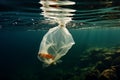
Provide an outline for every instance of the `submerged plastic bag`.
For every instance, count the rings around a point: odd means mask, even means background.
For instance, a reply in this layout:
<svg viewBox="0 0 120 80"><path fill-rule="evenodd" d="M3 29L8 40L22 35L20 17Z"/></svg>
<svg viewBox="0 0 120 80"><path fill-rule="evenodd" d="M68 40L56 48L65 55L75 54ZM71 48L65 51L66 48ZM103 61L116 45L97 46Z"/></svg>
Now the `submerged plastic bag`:
<svg viewBox="0 0 120 80"><path fill-rule="evenodd" d="M71 48L73 44L75 44L74 40L73 40L72 36L69 31L68 31L66 27L56 26L58 27L51 28L45 35L42 40L41 45L40 43L40 48L38 54L38 58L43 62L48 65L52 64L56 64L62 56L66 55L66 54L70 48Z"/></svg>

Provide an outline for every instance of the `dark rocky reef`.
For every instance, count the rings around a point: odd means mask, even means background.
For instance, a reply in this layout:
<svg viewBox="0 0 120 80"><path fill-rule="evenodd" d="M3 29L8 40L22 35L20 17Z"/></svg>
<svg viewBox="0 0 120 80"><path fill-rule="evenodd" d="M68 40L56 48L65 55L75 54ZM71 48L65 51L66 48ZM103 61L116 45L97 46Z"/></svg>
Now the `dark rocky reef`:
<svg viewBox="0 0 120 80"><path fill-rule="evenodd" d="M86 80L120 80L120 47L114 47L110 48L94 48L88 49L85 53L89 55L85 56L87 58L84 58L84 60L82 58L82 61L88 60L87 61L91 62L90 61L92 62L92 67L90 68L92 68L90 72L86 72L85 79ZM97 71L99 73L96 73L96 69ZM87 64L90 65L91 65L91 64Z"/></svg>

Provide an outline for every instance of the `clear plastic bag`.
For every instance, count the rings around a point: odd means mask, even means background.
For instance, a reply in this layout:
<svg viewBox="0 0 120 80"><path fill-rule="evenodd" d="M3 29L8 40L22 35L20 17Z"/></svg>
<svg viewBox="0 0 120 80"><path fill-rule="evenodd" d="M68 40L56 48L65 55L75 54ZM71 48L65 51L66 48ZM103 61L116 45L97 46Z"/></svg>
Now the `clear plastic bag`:
<svg viewBox="0 0 120 80"><path fill-rule="evenodd" d="M73 44L75 44L74 40L73 40L72 36L69 31L68 31L66 27L62 27L58 26L57 27L51 28L44 36L41 42L40 47L38 54L38 58L43 62L48 65L52 64L56 64L62 56L66 55L66 54L70 48L71 48Z"/></svg>

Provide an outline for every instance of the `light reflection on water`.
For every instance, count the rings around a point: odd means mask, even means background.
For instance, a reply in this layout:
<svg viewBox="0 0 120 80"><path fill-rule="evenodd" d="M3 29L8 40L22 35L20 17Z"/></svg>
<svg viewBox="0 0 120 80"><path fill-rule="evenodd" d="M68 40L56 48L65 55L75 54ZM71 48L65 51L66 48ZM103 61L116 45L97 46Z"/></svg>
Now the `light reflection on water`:
<svg viewBox="0 0 120 80"><path fill-rule="evenodd" d="M57 22L59 25L65 25L72 20L72 16L75 15L73 13L77 10L67 8L63 8L66 7L68 5L72 5L70 6L75 5L75 2L70 1L66 1L52 0L47 0L49 1L45 0L47 1L41 0L40 3L41 5L42 3L42 7L41 8L43 12L42 13L43 16L49 19L55 21L53 22Z"/></svg>
<svg viewBox="0 0 120 80"><path fill-rule="evenodd" d="M62 3L60 4L54 2L51 6L46 8L41 5L38 1L24 1L22 2L18 0L18 2L13 2L16 5L11 4L12 2L3 6L2 10L3 9L0 13L0 26L1 26L0 30L39 30L48 29L57 25L59 25L53 20L52 22L51 18L55 18L54 19L57 17L66 19L68 23L67 22L67 27L71 29L77 29L87 27L119 27L120 25L120 4L119 0L105 1L100 1L102 0L96 1L92 0L91 2L86 0L84 1L72 0L72 2L69 2L69 4L73 4L72 5L68 5L68 3L64 3L64 7L63 4L64 0L61 0ZM60 5L61 8L57 8L59 7L57 6L52 5L55 4ZM47 16L45 12L45 10L47 10ZM18 5L18 7L14 6L17 5ZM48 13L49 11L49 15ZM62 14L62 18L61 16ZM10 6L12 7L9 7Z"/></svg>

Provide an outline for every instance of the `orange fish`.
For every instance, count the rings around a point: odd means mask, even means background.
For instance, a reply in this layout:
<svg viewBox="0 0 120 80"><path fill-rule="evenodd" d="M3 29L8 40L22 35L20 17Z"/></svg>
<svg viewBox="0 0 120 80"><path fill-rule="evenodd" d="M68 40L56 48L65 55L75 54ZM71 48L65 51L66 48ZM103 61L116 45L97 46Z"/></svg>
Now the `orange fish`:
<svg viewBox="0 0 120 80"><path fill-rule="evenodd" d="M50 54L40 53L39 56L43 58L50 59L54 59L54 56Z"/></svg>

